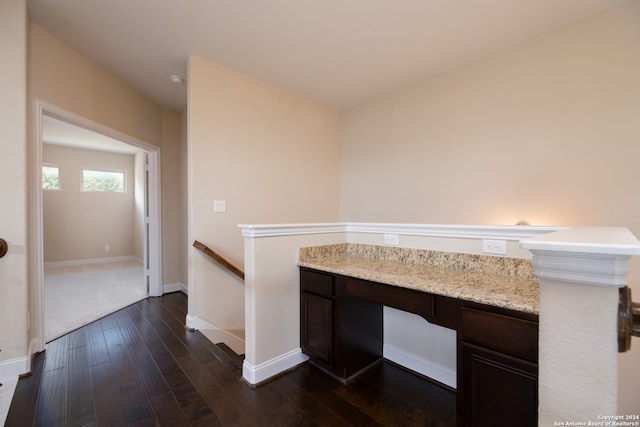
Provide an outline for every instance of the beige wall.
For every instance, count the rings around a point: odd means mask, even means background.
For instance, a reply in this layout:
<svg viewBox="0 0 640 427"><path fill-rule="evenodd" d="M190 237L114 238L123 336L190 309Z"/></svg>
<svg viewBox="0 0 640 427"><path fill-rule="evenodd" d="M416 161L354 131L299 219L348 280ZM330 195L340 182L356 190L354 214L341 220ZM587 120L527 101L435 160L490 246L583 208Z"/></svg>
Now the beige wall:
<svg viewBox="0 0 640 427"><path fill-rule="evenodd" d="M163 259L163 280L165 284L178 284L187 285L186 270L186 253L187 249L186 240L186 171L185 165L186 159L186 141L183 137L181 117L179 113L163 111L163 138L161 162L162 178L162 211Z"/></svg>
<svg viewBox="0 0 640 427"><path fill-rule="evenodd" d="M29 81L31 96L98 123L161 148L161 160L166 158L160 168L167 167L166 175L175 179L176 173L185 174L185 170L176 171L171 162L171 157L163 156L165 147L171 152L179 141L171 138L179 137L179 132L175 130L175 113L165 111L145 98L129 85L32 23L30 31ZM173 209L179 209L180 198L185 193L184 178L180 178L183 186L177 189L168 185L171 189L166 193L162 191L163 214L169 217L163 221L163 247L173 251L186 251L185 245L171 231L186 225L170 222L177 220L177 216L169 213ZM163 265L163 272L171 281L178 275L185 275L174 270L186 268L171 264ZM136 245L136 255L140 255L142 246L139 241ZM161 170L161 177L165 174L165 170Z"/></svg>
<svg viewBox="0 0 640 427"><path fill-rule="evenodd" d="M48 102L66 110L102 124L160 147L162 141L162 109L150 102L128 84L102 68L85 56L77 52L36 25L31 24L30 47L29 82L33 97Z"/></svg>
<svg viewBox="0 0 640 427"><path fill-rule="evenodd" d="M207 244L238 266L243 266L243 240L237 225L241 223L272 223L337 221L339 214L339 165L338 113L296 95L193 56L189 64L189 197L189 242L195 239ZM189 313L225 329L241 334L244 327L244 288L241 282L191 249L189 273ZM213 213L213 200L226 200L226 213Z"/></svg>
<svg viewBox="0 0 640 427"><path fill-rule="evenodd" d="M44 144L42 152L42 161L59 167L61 189L57 191L43 191L43 214L44 258L45 263L112 257L134 256L134 226L135 212L134 189L135 183L134 156L130 155ZM82 169L117 171L125 171L125 193L82 192ZM105 251L105 245L109 245L109 251Z"/></svg>
<svg viewBox="0 0 640 427"><path fill-rule="evenodd" d="M342 220L436 223L513 224L522 219L537 225L606 225L627 226L640 236L639 199L633 196L640 176L636 161L640 155L638 118L640 110L640 2L632 1L543 34L348 111L344 116L342 154Z"/></svg>
<svg viewBox="0 0 640 427"><path fill-rule="evenodd" d="M27 245L27 100L27 44L28 24L26 0L0 1L0 49L1 55L0 80L0 127L2 134L0 141L0 193L2 197L0 208L0 237L8 242L9 252L0 260L0 326L0 366L6 361L27 355L29 339L27 326L28 300Z"/></svg>
<svg viewBox="0 0 640 427"><path fill-rule="evenodd" d="M472 224L514 224L521 219L536 225L579 225L624 226L640 237L640 200L638 196L640 141L640 1L628 1L610 9L568 24L352 109L344 114L342 127L341 202L342 221L364 221ZM630 412L640 392L640 350L637 345L631 352L620 356L620 410ZM637 300L640 295L640 269L637 260L633 260L630 278Z"/></svg>

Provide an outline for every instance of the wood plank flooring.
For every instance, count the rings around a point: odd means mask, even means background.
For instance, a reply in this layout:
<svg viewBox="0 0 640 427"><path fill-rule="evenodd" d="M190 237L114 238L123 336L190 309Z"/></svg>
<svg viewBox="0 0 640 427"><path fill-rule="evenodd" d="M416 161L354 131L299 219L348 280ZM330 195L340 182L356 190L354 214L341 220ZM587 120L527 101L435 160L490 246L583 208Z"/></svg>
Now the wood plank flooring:
<svg viewBox="0 0 640 427"><path fill-rule="evenodd" d="M32 376L19 380L5 426L315 426L440 426L451 427L455 425L455 393L386 362L379 364L345 386L308 363L257 388L252 388L236 375L225 361L228 356L199 332L189 332L184 329L188 298L179 292L156 298L148 298L49 343L46 351L36 357Z"/></svg>

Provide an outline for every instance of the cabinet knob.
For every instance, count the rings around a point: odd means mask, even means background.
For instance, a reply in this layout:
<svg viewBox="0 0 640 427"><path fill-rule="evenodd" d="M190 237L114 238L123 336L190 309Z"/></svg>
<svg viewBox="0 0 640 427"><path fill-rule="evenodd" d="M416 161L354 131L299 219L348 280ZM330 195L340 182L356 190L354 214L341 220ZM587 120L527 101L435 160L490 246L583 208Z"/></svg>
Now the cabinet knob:
<svg viewBox="0 0 640 427"><path fill-rule="evenodd" d="M640 303L632 301L631 290L627 285L619 290L618 332L618 352L626 352L631 348L631 336L640 337Z"/></svg>
<svg viewBox="0 0 640 427"><path fill-rule="evenodd" d="M0 239L0 258L4 257L8 250L8 246L7 242L3 239Z"/></svg>

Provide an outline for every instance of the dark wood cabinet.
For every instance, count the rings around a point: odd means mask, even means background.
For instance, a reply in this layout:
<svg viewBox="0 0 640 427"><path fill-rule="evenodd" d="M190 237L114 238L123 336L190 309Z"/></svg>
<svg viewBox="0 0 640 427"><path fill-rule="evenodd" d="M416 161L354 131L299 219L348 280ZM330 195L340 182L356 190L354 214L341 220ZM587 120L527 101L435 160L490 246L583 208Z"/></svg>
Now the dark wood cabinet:
<svg viewBox="0 0 640 427"><path fill-rule="evenodd" d="M514 426L537 426L537 365L471 345L463 344L461 349L463 380L464 382L457 391L463 395L462 408L458 415L460 419L458 425L464 426L487 427Z"/></svg>
<svg viewBox="0 0 640 427"><path fill-rule="evenodd" d="M457 424L463 427L537 426L538 392L538 325L537 316L480 305L468 306L462 303L460 327L458 331L458 359Z"/></svg>
<svg viewBox="0 0 640 427"><path fill-rule="evenodd" d="M382 358L383 334L383 304L417 314L428 321L457 331L457 425L467 427L536 426L538 401L538 316L452 298L300 267L301 335L302 351L310 357L310 361L344 382Z"/></svg>
<svg viewBox="0 0 640 427"><path fill-rule="evenodd" d="M382 305L374 302L349 297L345 295L344 290L349 279L341 276L322 273L301 268L300 306L301 310L301 349L309 357L311 362L345 382L351 377L364 369L382 359L383 340Z"/></svg>
<svg viewBox="0 0 640 427"><path fill-rule="evenodd" d="M300 317L301 337L301 348L312 360L325 368L333 367L334 315L334 279L333 275L304 270L301 273L300 301L301 313Z"/></svg>
<svg viewBox="0 0 640 427"><path fill-rule="evenodd" d="M308 292L301 292L301 346L304 352L315 360L324 364L328 367L332 366L333 358L333 300L329 298L318 296Z"/></svg>

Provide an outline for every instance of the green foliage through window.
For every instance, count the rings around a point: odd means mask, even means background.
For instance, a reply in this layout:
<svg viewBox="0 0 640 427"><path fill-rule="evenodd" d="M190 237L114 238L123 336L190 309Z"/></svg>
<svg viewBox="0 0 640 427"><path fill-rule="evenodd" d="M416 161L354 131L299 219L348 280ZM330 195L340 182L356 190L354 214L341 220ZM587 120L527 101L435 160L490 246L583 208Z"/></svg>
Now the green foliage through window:
<svg viewBox="0 0 640 427"><path fill-rule="evenodd" d="M42 176L43 180L42 185L43 190L60 190L59 171L59 167L55 166L42 166Z"/></svg>
<svg viewBox="0 0 640 427"><path fill-rule="evenodd" d="M124 178L125 180L124 172L113 172L90 170L83 170L82 191L93 192L124 192Z"/></svg>

